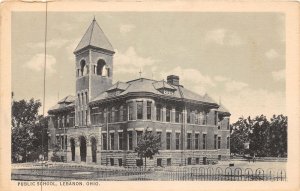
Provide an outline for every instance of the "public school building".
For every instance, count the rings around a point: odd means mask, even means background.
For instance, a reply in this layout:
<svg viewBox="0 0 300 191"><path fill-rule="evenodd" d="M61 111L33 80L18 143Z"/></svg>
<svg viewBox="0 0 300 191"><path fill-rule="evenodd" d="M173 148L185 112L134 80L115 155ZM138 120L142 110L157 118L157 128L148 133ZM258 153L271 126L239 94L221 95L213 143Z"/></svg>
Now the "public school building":
<svg viewBox="0 0 300 191"><path fill-rule="evenodd" d="M146 128L160 136L161 144L160 154L155 155L153 159L147 161L147 165L156 166L185 165L203 164L210 160L220 160L227 159L230 154L230 139L229 120L230 114L222 105L217 103L207 95L199 95L185 88L180 82L179 76L173 75L167 76L167 80L154 80L140 77L127 82L119 82L112 84L113 74L113 62L114 50L104 33L94 19L76 48L74 52L76 60L75 68L76 76L76 89L75 96L66 96L48 111L50 117L49 124L49 160L52 156L54 145L58 145L60 149L57 153L63 161L68 162L115 166L134 166L142 164L134 149Z"/></svg>

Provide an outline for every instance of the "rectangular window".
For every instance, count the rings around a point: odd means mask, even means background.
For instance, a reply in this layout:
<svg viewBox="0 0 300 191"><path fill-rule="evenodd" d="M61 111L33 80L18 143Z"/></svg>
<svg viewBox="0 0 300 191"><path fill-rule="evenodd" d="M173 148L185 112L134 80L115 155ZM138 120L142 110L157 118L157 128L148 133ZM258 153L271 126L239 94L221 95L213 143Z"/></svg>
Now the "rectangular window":
<svg viewBox="0 0 300 191"><path fill-rule="evenodd" d="M230 122L228 117L227 128L228 131L230 128Z"/></svg>
<svg viewBox="0 0 300 191"><path fill-rule="evenodd" d="M170 107L166 107L166 122L170 122L171 118L171 108Z"/></svg>
<svg viewBox="0 0 300 191"><path fill-rule="evenodd" d="M221 149L221 137L218 137L218 149Z"/></svg>
<svg viewBox="0 0 300 191"><path fill-rule="evenodd" d="M206 149L206 134L203 134L203 149Z"/></svg>
<svg viewBox="0 0 300 191"><path fill-rule="evenodd" d="M127 105L124 105L123 108L123 116L122 120L125 121L127 121L128 116L127 115Z"/></svg>
<svg viewBox="0 0 300 191"><path fill-rule="evenodd" d="M129 120L133 120L133 102L130 102L128 105L128 109L129 111L128 110L129 114Z"/></svg>
<svg viewBox="0 0 300 191"><path fill-rule="evenodd" d="M194 118L195 124L198 124L198 115L199 115L197 111L195 111Z"/></svg>
<svg viewBox="0 0 300 191"><path fill-rule="evenodd" d="M102 135L102 150L107 150L107 135L108 134L104 133Z"/></svg>
<svg viewBox="0 0 300 191"><path fill-rule="evenodd" d="M180 133L176 133L176 150L179 150L180 148Z"/></svg>
<svg viewBox="0 0 300 191"><path fill-rule="evenodd" d="M217 135L214 135L214 149L217 149Z"/></svg>
<svg viewBox="0 0 300 191"><path fill-rule="evenodd" d="M203 112L200 112L199 115L199 121L198 121L200 125L204 125L204 116Z"/></svg>
<svg viewBox="0 0 300 191"><path fill-rule="evenodd" d="M60 144L59 140L59 136L57 134L56 139L56 144L60 145L58 144Z"/></svg>
<svg viewBox="0 0 300 191"><path fill-rule="evenodd" d="M192 134L191 133L187 133L187 149L191 149L192 145Z"/></svg>
<svg viewBox="0 0 300 191"><path fill-rule="evenodd" d="M119 150L123 150L123 132L119 132L118 134L119 138Z"/></svg>
<svg viewBox="0 0 300 191"><path fill-rule="evenodd" d="M123 106L122 106L119 108L120 112L119 110L120 116L119 117L119 121L124 121L124 113Z"/></svg>
<svg viewBox="0 0 300 191"><path fill-rule="evenodd" d="M214 120L216 126L217 125L218 119L218 115L217 111L213 112L215 113L214 118L215 116Z"/></svg>
<svg viewBox="0 0 300 191"><path fill-rule="evenodd" d="M151 106L152 102L151 101L147 101L147 120L151 120Z"/></svg>
<svg viewBox="0 0 300 191"><path fill-rule="evenodd" d="M119 158L118 161L119 166L122 166L122 158Z"/></svg>
<svg viewBox="0 0 300 191"><path fill-rule="evenodd" d="M169 150L171 149L171 133L167 132L169 133L166 133L166 149Z"/></svg>
<svg viewBox="0 0 300 191"><path fill-rule="evenodd" d="M120 114L119 111L120 113L119 109L120 108L115 107L112 113L112 122L118 122L119 120Z"/></svg>
<svg viewBox="0 0 300 191"><path fill-rule="evenodd" d="M140 131L136 131L137 137L137 145L139 143L142 138L142 133L144 132Z"/></svg>
<svg viewBox="0 0 300 191"><path fill-rule="evenodd" d="M85 99L86 97L85 103L88 104L88 94L89 93L85 92Z"/></svg>
<svg viewBox="0 0 300 191"><path fill-rule="evenodd" d="M161 105L157 105L156 108L156 119L157 121L161 121Z"/></svg>
<svg viewBox="0 0 300 191"><path fill-rule="evenodd" d="M132 131L129 131L128 134L128 150L133 150L133 138Z"/></svg>
<svg viewBox="0 0 300 191"><path fill-rule="evenodd" d="M118 114L119 113L118 115L118 119L117 120L121 122L121 121L125 121L123 120L124 118L124 113L123 106L121 106L120 105L119 110Z"/></svg>
<svg viewBox="0 0 300 191"><path fill-rule="evenodd" d="M59 136L58 140L59 139L60 150L61 149L63 149L63 137L61 136Z"/></svg>
<svg viewBox="0 0 300 191"><path fill-rule="evenodd" d="M227 137L227 149L231 148L230 147L230 139L231 138Z"/></svg>
<svg viewBox="0 0 300 191"><path fill-rule="evenodd" d="M113 114L113 108L108 108L107 113L108 123L112 123L113 121L113 117L112 112Z"/></svg>
<svg viewBox="0 0 300 191"><path fill-rule="evenodd" d="M138 101L136 102L137 106L137 119L143 119L143 102L142 101Z"/></svg>
<svg viewBox="0 0 300 191"><path fill-rule="evenodd" d="M61 118L57 117L57 127L60 128L61 128L60 125L60 119Z"/></svg>
<svg viewBox="0 0 300 191"><path fill-rule="evenodd" d="M110 165L113 166L114 166L114 158L110 158Z"/></svg>
<svg viewBox="0 0 300 191"><path fill-rule="evenodd" d="M70 115L70 117L69 121L70 127L73 127L75 124L74 120L75 116L75 114L73 111Z"/></svg>
<svg viewBox="0 0 300 191"><path fill-rule="evenodd" d="M198 158L196 158L196 162L195 160L196 164L200 164L200 159Z"/></svg>
<svg viewBox="0 0 300 191"><path fill-rule="evenodd" d="M100 110L99 117L100 115L99 119L99 123L104 123L105 122L104 118L105 119L104 115L104 111L102 110Z"/></svg>
<svg viewBox="0 0 300 191"><path fill-rule="evenodd" d="M81 105L81 101L80 94L78 94L78 105L80 106Z"/></svg>
<svg viewBox="0 0 300 191"><path fill-rule="evenodd" d="M175 122L178 123L180 122L180 117L181 111L177 108L176 107L175 114Z"/></svg>
<svg viewBox="0 0 300 191"><path fill-rule="evenodd" d="M63 116L63 127L67 127L67 116Z"/></svg>
<svg viewBox="0 0 300 191"><path fill-rule="evenodd" d="M114 133L110 133L110 150L114 150Z"/></svg>
<svg viewBox="0 0 300 191"><path fill-rule="evenodd" d="M64 138L65 138L64 143L65 141L64 146L64 148L66 151L68 142L67 139L67 135L65 135Z"/></svg>
<svg viewBox="0 0 300 191"><path fill-rule="evenodd" d="M159 158L157 160L157 166L162 167L162 160L163 159Z"/></svg>
<svg viewBox="0 0 300 191"><path fill-rule="evenodd" d="M86 110L85 113L85 125L89 124L88 123L88 110Z"/></svg>
<svg viewBox="0 0 300 191"><path fill-rule="evenodd" d="M191 118L189 117L191 117L191 113L189 109L187 111L187 123L190 123L191 122Z"/></svg>
<svg viewBox="0 0 300 191"><path fill-rule="evenodd" d="M81 125L84 125L84 117L85 119L84 115L84 111L81 111Z"/></svg>
<svg viewBox="0 0 300 191"><path fill-rule="evenodd" d="M167 166L171 166L171 158L167 158Z"/></svg>
<svg viewBox="0 0 300 191"><path fill-rule="evenodd" d="M195 134L195 149L197 149L198 151L199 147L199 134Z"/></svg>
<svg viewBox="0 0 300 191"><path fill-rule="evenodd" d="M159 139L160 147L162 146L161 136L161 132L156 132Z"/></svg>
<svg viewBox="0 0 300 191"><path fill-rule="evenodd" d="M85 105L84 100L84 94L82 92L81 97L81 101L82 105Z"/></svg>
<svg viewBox="0 0 300 191"><path fill-rule="evenodd" d="M192 163L192 158L189 157L188 160L188 165L191 165Z"/></svg>

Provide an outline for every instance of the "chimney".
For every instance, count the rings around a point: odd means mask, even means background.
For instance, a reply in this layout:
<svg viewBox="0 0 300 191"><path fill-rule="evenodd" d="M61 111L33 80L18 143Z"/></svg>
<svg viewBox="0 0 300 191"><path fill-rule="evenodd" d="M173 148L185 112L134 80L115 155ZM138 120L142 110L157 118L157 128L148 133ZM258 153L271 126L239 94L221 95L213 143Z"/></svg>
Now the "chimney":
<svg viewBox="0 0 300 191"><path fill-rule="evenodd" d="M167 77L167 81L169 84L176 85L178 86L179 84L179 76L174 75L170 75L168 76Z"/></svg>

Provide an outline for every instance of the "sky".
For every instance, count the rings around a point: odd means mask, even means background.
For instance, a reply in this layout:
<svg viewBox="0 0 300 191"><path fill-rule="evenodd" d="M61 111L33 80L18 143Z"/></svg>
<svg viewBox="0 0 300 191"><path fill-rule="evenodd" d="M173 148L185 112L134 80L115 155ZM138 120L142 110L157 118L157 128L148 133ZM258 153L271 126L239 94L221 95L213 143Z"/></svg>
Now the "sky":
<svg viewBox="0 0 300 191"><path fill-rule="evenodd" d="M142 77L159 80L166 79L167 75L174 74L180 76L180 84L193 91L200 94L208 93L217 103L221 102L231 113L231 122L235 122L240 116L253 117L263 114L270 118L273 114L286 114L285 77L285 18L283 14L277 13L232 13L178 12L52 12L48 13L47 42L46 98L45 105L46 111L60 99L66 96L75 94L75 57L73 53L77 45L95 16L98 23L115 49L113 82L133 80L139 77L139 71L142 70ZM41 12L13 12L12 17L12 88L15 100L35 98L42 101L43 93L44 38L45 32L45 14Z"/></svg>

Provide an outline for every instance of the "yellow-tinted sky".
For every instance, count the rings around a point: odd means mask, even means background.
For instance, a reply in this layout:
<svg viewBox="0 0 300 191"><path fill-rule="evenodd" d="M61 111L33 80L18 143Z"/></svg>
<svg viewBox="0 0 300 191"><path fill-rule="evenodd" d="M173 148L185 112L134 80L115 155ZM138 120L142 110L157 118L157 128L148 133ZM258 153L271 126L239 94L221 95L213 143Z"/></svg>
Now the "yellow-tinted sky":
<svg viewBox="0 0 300 191"><path fill-rule="evenodd" d="M180 76L180 83L191 90L202 94L206 92L218 102L220 97L222 102L232 113L232 122L236 121L239 116L254 116L262 114L269 116L276 114L285 114L285 46L284 15L277 13L239 13L161 12L123 12L98 12L82 13L72 12L64 13L51 11L48 16L46 99L46 110L57 102L58 98L62 98L75 92L75 67L73 51L94 17L112 44L116 52L114 60L114 82L130 80L139 77L138 71L142 70L142 76L159 80L166 79L167 74L175 74ZM19 12L12 14L12 88L15 94L15 100L33 98L42 100L43 84L44 36L45 14L37 12Z"/></svg>

